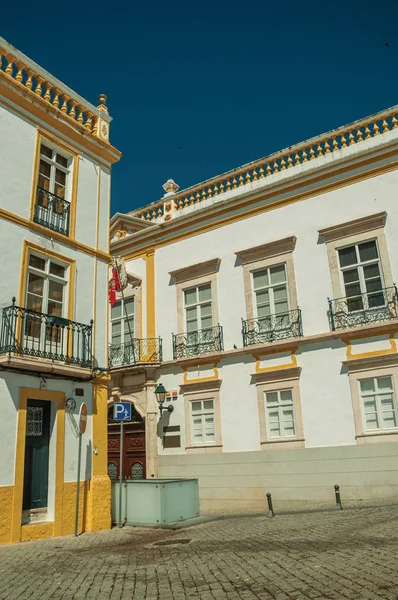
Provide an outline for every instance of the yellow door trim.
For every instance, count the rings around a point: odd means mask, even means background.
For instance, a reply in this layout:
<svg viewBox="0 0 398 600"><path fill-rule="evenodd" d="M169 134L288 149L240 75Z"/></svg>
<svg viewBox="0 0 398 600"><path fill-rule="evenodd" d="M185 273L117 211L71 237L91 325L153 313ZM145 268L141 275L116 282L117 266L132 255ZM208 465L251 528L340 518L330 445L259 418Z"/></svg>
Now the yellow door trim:
<svg viewBox="0 0 398 600"><path fill-rule="evenodd" d="M22 510L24 475L25 444L26 434L26 419L27 403L28 399L51 401L57 403L56 432L55 490L54 505L54 535L61 535L62 531L62 516L64 472L65 437L65 406L66 394L63 392L48 390L42 390L34 388L25 388L21 387L19 397L18 421L17 426L17 439L15 459L15 473L12 514L12 519L11 542L19 542L22 538Z"/></svg>

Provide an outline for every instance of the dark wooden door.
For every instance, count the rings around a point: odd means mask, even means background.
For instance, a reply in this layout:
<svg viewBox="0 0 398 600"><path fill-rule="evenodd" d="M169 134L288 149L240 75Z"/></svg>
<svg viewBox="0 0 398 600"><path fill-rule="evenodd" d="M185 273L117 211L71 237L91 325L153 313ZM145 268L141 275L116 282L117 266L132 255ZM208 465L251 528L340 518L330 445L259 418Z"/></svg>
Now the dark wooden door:
<svg viewBox="0 0 398 600"><path fill-rule="evenodd" d="M24 473L23 510L47 507L48 497L49 444L50 430L50 415L51 403L47 401L28 400L27 407L26 434L25 450Z"/></svg>
<svg viewBox="0 0 398 600"><path fill-rule="evenodd" d="M125 479L146 479L145 423L141 417L134 409L132 415L133 421L124 423L123 450L123 468L122 477ZM113 407L108 412L108 473L111 479L115 479L119 477L120 450L120 424L113 421Z"/></svg>

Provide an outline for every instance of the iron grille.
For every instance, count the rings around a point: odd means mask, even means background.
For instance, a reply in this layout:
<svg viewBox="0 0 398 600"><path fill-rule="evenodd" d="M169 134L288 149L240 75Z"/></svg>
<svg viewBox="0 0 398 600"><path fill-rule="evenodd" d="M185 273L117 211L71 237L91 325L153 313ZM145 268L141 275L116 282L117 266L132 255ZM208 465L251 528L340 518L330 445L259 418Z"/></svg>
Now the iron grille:
<svg viewBox="0 0 398 600"><path fill-rule="evenodd" d="M254 319L242 320L242 326L243 346L247 346L282 340L285 339L302 336L302 327L301 310L297 309L285 313L270 315Z"/></svg>
<svg viewBox="0 0 398 600"><path fill-rule="evenodd" d="M162 341L160 337L158 338L134 338L130 343L118 345L110 345L108 354L109 358L109 366L112 367L137 364L142 363L158 363L162 362Z"/></svg>
<svg viewBox="0 0 398 600"><path fill-rule="evenodd" d="M177 359L223 351L224 347L223 340L223 329L221 325L218 325L211 328L178 334L173 334L173 358Z"/></svg>
<svg viewBox="0 0 398 600"><path fill-rule="evenodd" d="M70 215L70 203L62 198L55 195L38 186L37 189L34 213L34 222L67 236L69 235Z"/></svg>
<svg viewBox="0 0 398 600"><path fill-rule="evenodd" d="M374 323L388 321L398 317L398 295L396 286L394 286L358 295L335 299L328 299L329 307L329 317L331 329L334 330L361 326Z"/></svg>
<svg viewBox="0 0 398 600"><path fill-rule="evenodd" d="M0 338L0 353L13 353L72 363L84 367L92 367L92 334L93 320L87 325L62 318L38 312L16 306L14 296L12 305L3 309Z"/></svg>

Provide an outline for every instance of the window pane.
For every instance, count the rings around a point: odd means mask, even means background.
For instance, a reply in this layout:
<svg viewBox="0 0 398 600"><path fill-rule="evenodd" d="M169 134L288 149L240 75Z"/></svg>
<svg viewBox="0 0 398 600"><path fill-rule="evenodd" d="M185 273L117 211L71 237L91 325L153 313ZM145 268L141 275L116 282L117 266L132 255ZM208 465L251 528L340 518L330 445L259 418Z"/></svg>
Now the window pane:
<svg viewBox="0 0 398 600"><path fill-rule="evenodd" d="M111 307L111 318L113 319L122 317L121 316L121 302L119 301L115 303L113 307Z"/></svg>
<svg viewBox="0 0 398 600"><path fill-rule="evenodd" d="M358 270L357 268L353 269L350 269L343 272L343 279L345 284L359 281L359 277Z"/></svg>
<svg viewBox="0 0 398 600"><path fill-rule="evenodd" d="M63 290L64 286L61 283L49 280L49 298L52 300L56 300L60 302L62 302L63 296Z"/></svg>
<svg viewBox="0 0 398 600"><path fill-rule="evenodd" d="M366 291L369 292L373 292L378 291L382 289L382 285L380 277L376 279L374 279L366 281ZM379 301L383 301L384 303L384 297L383 293L382 293L378 295L379 297Z"/></svg>
<svg viewBox="0 0 398 600"><path fill-rule="evenodd" d="M134 338L134 320L132 319L126 319L124 323L124 339L125 343L131 343L130 334L132 338L133 336Z"/></svg>
<svg viewBox="0 0 398 600"><path fill-rule="evenodd" d="M66 183L66 174L65 172L58 169L56 169L55 175L55 179L56 183L57 183L63 187L65 187Z"/></svg>
<svg viewBox="0 0 398 600"><path fill-rule="evenodd" d="M194 401L192 402L191 403L191 407L192 411L200 411L201 409L201 405L202 405L201 401Z"/></svg>
<svg viewBox="0 0 398 600"><path fill-rule="evenodd" d="M202 403L204 404L204 409L207 410L213 410L214 406L213 400L206 400Z"/></svg>
<svg viewBox="0 0 398 600"><path fill-rule="evenodd" d="M374 392L375 388L374 387L374 380L372 379L362 379L364 380L360 380L361 393L362 392Z"/></svg>
<svg viewBox="0 0 398 600"><path fill-rule="evenodd" d="M42 299L41 297L32 295L28 293L27 296L27 308L30 310L37 312L42 312Z"/></svg>
<svg viewBox="0 0 398 600"><path fill-rule="evenodd" d="M284 286L282 287L274 288L273 293L274 291L274 301L276 302L280 300L285 300L287 297L287 290L286 286Z"/></svg>
<svg viewBox="0 0 398 600"><path fill-rule="evenodd" d="M197 321L195 320L193 321L187 321L187 325L186 328L188 333L197 332L198 330ZM192 344L195 344L197 341L197 334L195 334L195 339L191 339L188 341Z"/></svg>
<svg viewBox="0 0 398 600"><path fill-rule="evenodd" d="M279 265L270 269L270 274L271 284L273 285L287 281L286 280L285 269L285 265Z"/></svg>
<svg viewBox="0 0 398 600"><path fill-rule="evenodd" d="M44 280L41 276L31 273L29 274L28 285L28 292L32 293L36 295L43 296Z"/></svg>
<svg viewBox="0 0 398 600"><path fill-rule="evenodd" d="M134 314L134 298L129 298L131 299L126 299L124 303L125 313L126 314L129 316Z"/></svg>
<svg viewBox="0 0 398 600"><path fill-rule="evenodd" d="M265 304L269 304L269 291L267 290L262 290L264 291L260 291L256 292L256 302L257 306Z"/></svg>
<svg viewBox="0 0 398 600"><path fill-rule="evenodd" d="M51 159L52 157L53 152L51 148L48 147L43 144L41 144L40 153L45 156Z"/></svg>
<svg viewBox="0 0 398 600"><path fill-rule="evenodd" d="M266 401L268 405L275 403L278 403L278 396L277 392L270 392L266 393Z"/></svg>
<svg viewBox="0 0 398 600"><path fill-rule="evenodd" d="M56 156L56 162L60 165L66 168L68 165L68 159L61 155L57 153Z"/></svg>
<svg viewBox="0 0 398 600"><path fill-rule="evenodd" d="M346 295L347 297L358 296L362 293L361 292L359 281L358 283L348 284L350 285L345 285Z"/></svg>
<svg viewBox="0 0 398 600"><path fill-rule="evenodd" d="M29 266L31 266L39 270L45 271L45 260L33 254L30 254L29 259Z"/></svg>
<svg viewBox="0 0 398 600"><path fill-rule="evenodd" d="M47 191L49 191L50 187L50 179L40 174L39 175L38 182L38 186L43 189ZM41 195L38 195L38 200L41 206L45 205L44 204L48 205L48 196L42 192Z"/></svg>
<svg viewBox="0 0 398 600"><path fill-rule="evenodd" d="M359 250L359 253L361 262L368 261L373 259L378 258L378 255L376 243L374 240L372 241L361 244L358 246Z"/></svg>
<svg viewBox="0 0 398 600"><path fill-rule="evenodd" d="M372 413L370 414L366 414L366 429L368 430L379 429L379 425L377 415L376 413Z"/></svg>
<svg viewBox="0 0 398 600"><path fill-rule="evenodd" d="M50 262L50 273L59 277L62 277L62 279L65 275L65 267L62 266L56 263Z"/></svg>
<svg viewBox="0 0 398 600"><path fill-rule="evenodd" d="M211 329L212 327L212 320L211 316L209 317L205 317L201 319L201 328L202 330L207 329Z"/></svg>
<svg viewBox="0 0 398 600"><path fill-rule="evenodd" d="M394 410L393 399L392 394L383 394L380 398L380 402L382 410L383 411L387 411Z"/></svg>
<svg viewBox="0 0 398 600"><path fill-rule="evenodd" d="M377 378L377 386L379 390L384 390L388 389L392 390L392 382L391 377L387 376L388 377L381 377Z"/></svg>
<svg viewBox="0 0 398 600"><path fill-rule="evenodd" d="M387 428L392 428L396 427L396 416L394 411L389 412L383 413L383 419L384 427Z"/></svg>
<svg viewBox="0 0 398 600"><path fill-rule="evenodd" d="M121 343L121 323L119 322L114 322L116 323L112 323L112 335L111 333L112 341L112 345L120 345Z"/></svg>
<svg viewBox="0 0 398 600"><path fill-rule="evenodd" d="M288 401L292 402L292 390L282 390L280 393L280 394L281 401L285 401L284 402Z"/></svg>
<svg viewBox="0 0 398 600"><path fill-rule="evenodd" d="M51 165L45 161L44 160L40 160L39 167L39 174L42 175L45 179L49 179L50 178L51 170Z"/></svg>
<svg viewBox="0 0 398 600"><path fill-rule="evenodd" d="M187 290L184 292L185 300L185 304L186 306L196 304L197 293L196 292L196 288L191 288L193 289Z"/></svg>
<svg viewBox="0 0 398 600"><path fill-rule="evenodd" d="M262 271L258 271L253 273L253 282L254 290L269 286L268 285L268 272L269 271L266 270Z"/></svg>
<svg viewBox="0 0 398 600"><path fill-rule="evenodd" d="M355 264L357 263L357 259L356 255L355 246L352 246L347 248L341 249L338 251L339 255L340 266L343 267Z"/></svg>
<svg viewBox="0 0 398 600"><path fill-rule="evenodd" d="M376 277L380 277L380 271L378 262L373 264L369 265L363 267L363 270L365 279L375 278Z"/></svg>
<svg viewBox="0 0 398 600"><path fill-rule="evenodd" d="M48 306L47 311L48 315L62 317L62 303L49 300L48 302Z"/></svg>
<svg viewBox="0 0 398 600"><path fill-rule="evenodd" d="M257 314L258 318L264 317L268 317L271 313L270 305L264 305L262 306L258 306L257 309ZM267 321L269 322L270 320L268 319Z"/></svg>
<svg viewBox="0 0 398 600"><path fill-rule="evenodd" d="M199 302L202 302L211 300L211 286L212 285L208 284L207 285L199 287Z"/></svg>
<svg viewBox="0 0 398 600"><path fill-rule="evenodd" d="M288 312L288 305L287 301L283 301L285 302L279 302L275 304L275 314L280 315L278 314L283 314Z"/></svg>
<svg viewBox="0 0 398 600"><path fill-rule="evenodd" d="M202 305L200 309L201 315L203 317L208 317L212 315L212 311L211 304L204 304L206 305Z"/></svg>

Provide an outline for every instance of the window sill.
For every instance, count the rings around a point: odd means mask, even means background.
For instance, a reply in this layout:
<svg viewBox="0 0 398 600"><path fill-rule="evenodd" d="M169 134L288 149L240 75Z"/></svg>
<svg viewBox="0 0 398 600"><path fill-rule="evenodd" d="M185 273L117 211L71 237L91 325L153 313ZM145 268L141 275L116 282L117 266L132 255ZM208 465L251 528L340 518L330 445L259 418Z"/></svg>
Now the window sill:
<svg viewBox="0 0 398 600"><path fill-rule="evenodd" d="M398 442L398 428L391 431L384 431L369 433L358 434L356 437L358 445L374 443L383 443Z"/></svg>
<svg viewBox="0 0 398 600"><path fill-rule="evenodd" d="M281 439L279 440L274 440L270 441L266 440L265 441L261 441L261 445L262 449L267 451L277 449L296 449L305 447L305 439Z"/></svg>
<svg viewBox="0 0 398 600"><path fill-rule="evenodd" d="M185 450L187 454L192 454L197 453L197 454L222 452L222 444L210 444L208 445L187 446L186 445Z"/></svg>

